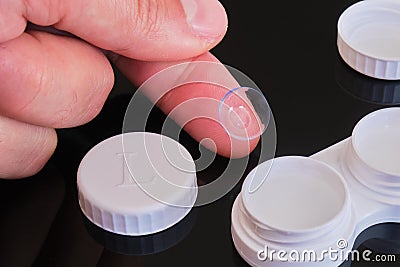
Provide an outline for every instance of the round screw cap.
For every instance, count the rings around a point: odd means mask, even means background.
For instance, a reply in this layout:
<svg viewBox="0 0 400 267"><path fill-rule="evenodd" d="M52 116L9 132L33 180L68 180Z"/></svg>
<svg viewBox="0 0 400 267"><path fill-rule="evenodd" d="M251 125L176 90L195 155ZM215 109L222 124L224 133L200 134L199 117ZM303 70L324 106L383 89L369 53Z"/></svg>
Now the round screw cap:
<svg viewBox="0 0 400 267"><path fill-rule="evenodd" d="M399 14L400 10L400 2L397 0L376 0L374 1L360 1L346 9L340 17L338 23L338 38L337 42L339 52L344 61L351 67L357 71L371 77L387 80L400 80L400 18Z"/></svg>
<svg viewBox="0 0 400 267"><path fill-rule="evenodd" d="M159 232L172 226L184 218L189 212L195 203L197 195L197 185L195 164L189 152L180 144L171 138L157 134L144 132L132 132L115 136L105 140L93 147L85 156L81 162L78 170L77 179L80 206L84 214L91 222L108 231L124 235L138 236Z"/></svg>

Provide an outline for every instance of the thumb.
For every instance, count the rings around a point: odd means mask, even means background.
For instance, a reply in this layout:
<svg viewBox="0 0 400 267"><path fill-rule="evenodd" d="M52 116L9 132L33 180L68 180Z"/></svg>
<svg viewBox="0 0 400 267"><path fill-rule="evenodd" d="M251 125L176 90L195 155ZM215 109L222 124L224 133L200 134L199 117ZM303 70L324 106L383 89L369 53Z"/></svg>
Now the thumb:
<svg viewBox="0 0 400 267"><path fill-rule="evenodd" d="M42 26L51 26L71 33L102 49L109 50L128 57L140 60L177 60L196 56L209 50L217 44L223 37L227 29L227 17L223 6L216 0L121 0L117 1L101 0L82 0L60 1L50 1L18 0L9 3L7 8L0 8L0 25L12 25L5 31L0 33L0 43L16 37L24 31L27 21Z"/></svg>

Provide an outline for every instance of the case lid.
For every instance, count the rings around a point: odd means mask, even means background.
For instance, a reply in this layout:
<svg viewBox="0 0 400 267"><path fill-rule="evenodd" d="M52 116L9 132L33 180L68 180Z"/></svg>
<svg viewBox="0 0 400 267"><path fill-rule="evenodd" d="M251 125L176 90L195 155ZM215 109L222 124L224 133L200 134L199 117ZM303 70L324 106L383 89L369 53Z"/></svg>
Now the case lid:
<svg viewBox="0 0 400 267"><path fill-rule="evenodd" d="M351 67L361 73L376 78L390 80L400 80L400 1L394 0L370 0L356 3L343 12L338 21L338 46L339 52L344 61Z"/></svg>
<svg viewBox="0 0 400 267"><path fill-rule="evenodd" d="M153 133L134 132L115 136L105 140L90 150L83 159L79 167L77 180L78 186L80 207L87 218L95 224L104 229L119 234L136 236L159 232L179 222L191 209L196 201L197 191L196 169L192 157L184 147L171 138Z"/></svg>

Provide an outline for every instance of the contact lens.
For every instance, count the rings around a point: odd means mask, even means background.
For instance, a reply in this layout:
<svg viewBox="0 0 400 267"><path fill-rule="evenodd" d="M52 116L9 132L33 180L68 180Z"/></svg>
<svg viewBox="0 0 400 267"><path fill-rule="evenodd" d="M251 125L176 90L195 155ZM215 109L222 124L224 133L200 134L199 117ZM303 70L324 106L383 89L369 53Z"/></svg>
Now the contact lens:
<svg viewBox="0 0 400 267"><path fill-rule="evenodd" d="M251 140L260 136L267 129L270 119L270 108L266 99L260 90L249 87L237 87L226 93L219 104L218 113L220 122L227 133L233 138L241 140Z"/></svg>

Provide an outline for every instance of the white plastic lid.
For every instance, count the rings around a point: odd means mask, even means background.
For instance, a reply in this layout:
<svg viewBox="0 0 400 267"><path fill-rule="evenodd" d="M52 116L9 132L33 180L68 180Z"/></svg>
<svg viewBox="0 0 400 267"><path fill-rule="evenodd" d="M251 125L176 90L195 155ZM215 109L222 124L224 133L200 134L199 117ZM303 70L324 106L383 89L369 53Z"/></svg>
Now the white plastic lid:
<svg viewBox="0 0 400 267"><path fill-rule="evenodd" d="M176 141L168 137L152 133L134 132L112 137L100 143L90 150L83 159L79 167L77 178L80 206L85 216L95 224L104 229L119 234L136 236L159 232L175 224L185 217L194 205L197 195L197 184L195 164L188 151ZM174 157L166 157L165 154L174 155Z"/></svg>
<svg viewBox="0 0 400 267"><path fill-rule="evenodd" d="M396 0L372 0L368 1L361 1L353 5L343 12L338 22L338 46L339 52L344 61L351 67L359 72L372 77L381 79L392 80L400 79L400 1Z"/></svg>
<svg viewBox="0 0 400 267"><path fill-rule="evenodd" d="M86 229L92 238L107 250L114 253L133 256L139 256L159 253L175 246L189 235L196 222L198 210L196 209L192 209L187 216L175 225L161 232L153 234L141 236L132 236L116 234L105 230L95 225L85 218L83 218Z"/></svg>

